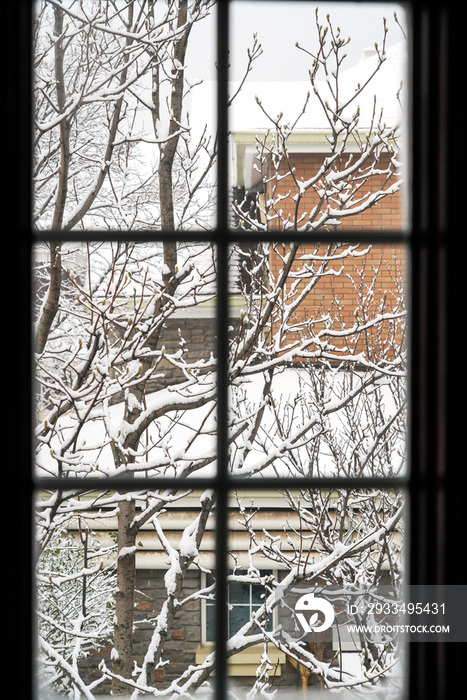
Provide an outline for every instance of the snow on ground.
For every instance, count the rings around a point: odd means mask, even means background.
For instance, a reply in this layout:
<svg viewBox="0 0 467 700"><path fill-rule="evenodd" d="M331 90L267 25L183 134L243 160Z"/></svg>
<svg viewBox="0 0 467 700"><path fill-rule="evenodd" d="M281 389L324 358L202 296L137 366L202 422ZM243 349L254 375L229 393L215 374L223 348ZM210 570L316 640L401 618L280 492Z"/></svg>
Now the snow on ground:
<svg viewBox="0 0 467 700"><path fill-rule="evenodd" d="M313 389L310 383L310 371L291 368L277 373L272 386L275 409L266 411L262 419L260 434L252 443L248 442L248 428L239 435L231 454L235 472L237 461L236 454L246 448L248 454L237 474L246 476L263 464L262 475L290 474L291 464L287 453L298 446L290 438L307 420L310 426L307 436L320 432L322 419L316 409L312 409ZM134 469L149 475L179 476L184 468L211 457L209 464L194 472L195 476L208 476L214 473L217 442L215 405L212 400L207 406L181 411L171 411L154 421L145 432ZM112 441L119 441L130 428L123 420L124 404L119 403L95 411L86 421L76 437L73 449L62 455L60 449L71 437L76 427L76 414L71 413L61 419L55 435L49 444L38 447L36 469L38 477L56 475L58 461L63 457L63 467L72 476L111 476L115 470L112 452ZM228 416L238 424L251 425L262 403L263 375L252 375L245 381L236 382L233 403L234 411ZM170 403L177 394L172 387L150 394L146 398L147 411ZM326 426L327 430L341 431L343 445L349 428L344 413L340 410L329 416ZM323 405L331 406L341 393L343 376L336 372L326 389L327 395ZM319 466L321 475L332 473L335 464L325 442L320 444ZM390 385L377 387L384 399L382 403L388 419L396 409ZM400 467L403 445L398 444L395 449L393 466ZM371 401L371 393L356 399L361 402L361 421L367 420L363 401ZM283 429L289 428L289 436L280 436L277 412ZM371 438L367 437L368 449L371 449ZM275 458L270 464L267 459L274 454ZM296 409L301 402L301 410Z"/></svg>

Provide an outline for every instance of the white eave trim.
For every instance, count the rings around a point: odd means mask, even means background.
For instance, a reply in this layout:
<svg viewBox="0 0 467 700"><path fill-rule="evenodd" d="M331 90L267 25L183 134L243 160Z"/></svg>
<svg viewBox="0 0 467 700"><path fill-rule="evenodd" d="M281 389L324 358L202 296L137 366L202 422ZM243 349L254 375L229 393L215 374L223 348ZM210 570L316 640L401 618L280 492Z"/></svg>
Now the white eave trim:
<svg viewBox="0 0 467 700"><path fill-rule="evenodd" d="M231 133L232 147L233 179L235 186L243 186L250 187L256 183L248 181L255 179L246 172L248 160L252 160L257 153L257 145L265 139L268 145L272 145L272 136L268 136L260 130L235 131ZM333 133L328 129L316 129L301 131L297 130L290 134L287 140L287 148L290 153L321 153L325 155L330 154L330 145L329 141ZM359 146L353 139L349 139L345 149L346 153L359 152ZM367 131L359 128L359 133L363 139ZM256 173L257 179L261 179L260 173Z"/></svg>

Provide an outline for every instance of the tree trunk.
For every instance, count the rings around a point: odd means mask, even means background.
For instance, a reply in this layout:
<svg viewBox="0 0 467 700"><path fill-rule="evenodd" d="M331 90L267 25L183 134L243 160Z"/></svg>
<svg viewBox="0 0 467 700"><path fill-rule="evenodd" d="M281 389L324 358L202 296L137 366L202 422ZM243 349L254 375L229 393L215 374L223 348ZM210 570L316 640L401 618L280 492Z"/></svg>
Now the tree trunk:
<svg viewBox="0 0 467 700"><path fill-rule="evenodd" d="M114 635L114 649L112 655L112 672L125 678L130 678L132 671L133 612L134 608L135 576L135 551L136 533L132 525L135 514L135 500L122 500L119 505L118 526L118 552L116 601ZM117 679L112 680L112 694L121 695L128 693L128 686Z"/></svg>

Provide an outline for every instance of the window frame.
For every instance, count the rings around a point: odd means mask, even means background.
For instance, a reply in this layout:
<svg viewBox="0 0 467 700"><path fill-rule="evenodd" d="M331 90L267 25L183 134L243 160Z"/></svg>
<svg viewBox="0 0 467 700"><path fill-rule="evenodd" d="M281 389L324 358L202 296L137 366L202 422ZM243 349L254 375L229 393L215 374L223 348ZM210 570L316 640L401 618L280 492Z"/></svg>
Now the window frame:
<svg viewBox="0 0 467 700"><path fill-rule="evenodd" d="M463 62L460 58L464 40L455 0L438 3L427 0L414 0L409 5L411 11L412 157L410 181L412 209L410 234L407 239L411 253L411 367L410 371L411 411L409 423L410 473L406 482L410 511L410 532L409 575L412 583L441 584L464 583L458 552L462 542L461 518L465 480L462 411L455 407L462 390L462 369L458 358L459 324L463 317L460 282L463 274L457 239L459 224L458 203L465 199L461 177L456 177L460 150L454 135L462 133L462 110L458 105ZM8 204L5 259L14 279L4 277L6 306L4 321L10 343L5 356L21 370L13 392L8 392L4 467L7 480L6 558L8 654L7 663L19 697L34 697L33 586L34 561L32 504L36 485L31 474L32 433L31 402L31 365L30 274L31 252L35 237L30 225L31 149L30 143L32 2L19 0L4 7L8 60L6 101L8 136L6 140L8 172L5 200ZM462 650L459 644L409 644L408 676L410 700L424 699L430 690L435 698L455 697ZM227 174L219 171L219 216L214 236L220 244L220 265L225 266L228 242ZM225 101L227 86L227 58L222 38L228 33L228 2L218 5L219 97ZM226 645L217 645L216 696L221 700L226 697ZM224 456L216 486L220 499L218 512L226 512L229 483ZM218 528L218 575L222 581L227 573L222 563L227 541L227 527ZM226 414L226 386L221 370L219 414ZM218 616L217 639L226 638L226 616ZM218 299L218 319L224 318L228 300L222 292ZM227 164L226 139L220 139L219 162ZM219 130L227 134L226 113L219 111ZM219 322L219 348L225 346L226 330ZM218 605L225 608L225 587L220 586Z"/></svg>

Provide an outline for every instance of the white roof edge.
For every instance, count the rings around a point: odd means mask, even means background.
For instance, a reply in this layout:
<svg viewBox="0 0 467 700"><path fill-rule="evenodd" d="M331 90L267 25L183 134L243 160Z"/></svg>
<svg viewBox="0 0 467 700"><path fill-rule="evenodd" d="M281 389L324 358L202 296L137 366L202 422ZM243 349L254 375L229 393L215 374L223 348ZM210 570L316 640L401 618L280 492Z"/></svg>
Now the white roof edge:
<svg viewBox="0 0 467 700"><path fill-rule="evenodd" d="M236 132L232 131L232 156L234 181L234 186L242 186L251 187L255 184L254 180L260 178L260 174L255 171L252 166L258 140L264 138L265 134L261 134L259 129L249 131L243 130ZM289 153L313 153L327 155L330 151L329 139L333 133L327 129L302 130L298 129L288 136L287 147ZM346 153L358 152L359 148L357 142L349 142L346 147ZM365 135L368 130L359 129L359 134Z"/></svg>

